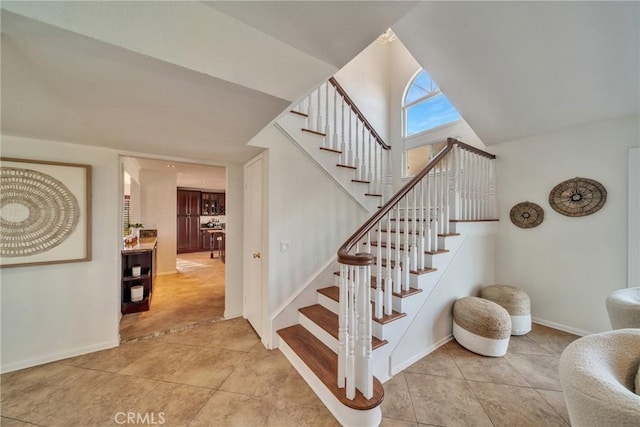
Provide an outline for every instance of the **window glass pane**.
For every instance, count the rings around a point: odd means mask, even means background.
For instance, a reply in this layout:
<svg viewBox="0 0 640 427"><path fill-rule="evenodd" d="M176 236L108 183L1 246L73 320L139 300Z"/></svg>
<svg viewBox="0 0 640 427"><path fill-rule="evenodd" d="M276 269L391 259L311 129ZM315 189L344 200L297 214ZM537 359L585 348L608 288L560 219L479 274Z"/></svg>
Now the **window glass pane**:
<svg viewBox="0 0 640 427"><path fill-rule="evenodd" d="M446 146L446 142L427 145L407 150L407 165L406 176L415 176L421 169L425 167L430 160L441 150Z"/></svg>
<svg viewBox="0 0 640 427"><path fill-rule="evenodd" d="M437 91L438 89L437 85L433 82L431 78L425 71L421 71L416 77L411 84L407 93L405 101L405 105L410 103L420 98L425 96L434 91Z"/></svg>
<svg viewBox="0 0 640 427"><path fill-rule="evenodd" d="M443 94L441 94L406 109L406 123L407 127L406 132L408 136L437 127L438 126L460 119L460 115Z"/></svg>

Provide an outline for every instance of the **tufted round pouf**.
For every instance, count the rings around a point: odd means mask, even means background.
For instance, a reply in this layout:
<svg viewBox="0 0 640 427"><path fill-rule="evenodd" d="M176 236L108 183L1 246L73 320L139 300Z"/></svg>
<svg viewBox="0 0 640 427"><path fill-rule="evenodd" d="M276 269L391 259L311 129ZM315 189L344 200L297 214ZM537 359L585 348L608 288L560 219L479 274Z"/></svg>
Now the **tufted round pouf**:
<svg viewBox="0 0 640 427"><path fill-rule="evenodd" d="M511 335L523 335L531 331L531 319L530 298L526 292L516 287L507 285L490 285L483 288L481 292L481 297L494 302L498 304L507 310L511 317L511 324L512 326Z"/></svg>
<svg viewBox="0 0 640 427"><path fill-rule="evenodd" d="M613 329L630 328L640 328L640 287L634 287L615 290L607 297L606 305L610 321Z"/></svg>
<svg viewBox="0 0 640 427"><path fill-rule="evenodd" d="M634 381L640 364L640 329L629 328L616 330L582 337L568 345L561 354L559 366L560 380L570 418L571 425L575 427L588 426L640 426L640 390L635 389Z"/></svg>
<svg viewBox="0 0 640 427"><path fill-rule="evenodd" d="M505 354L508 347L511 330L511 322L509 314L503 307L491 301L475 297L466 297L457 300L453 307L453 336L462 346L475 353L487 356L499 357Z"/></svg>

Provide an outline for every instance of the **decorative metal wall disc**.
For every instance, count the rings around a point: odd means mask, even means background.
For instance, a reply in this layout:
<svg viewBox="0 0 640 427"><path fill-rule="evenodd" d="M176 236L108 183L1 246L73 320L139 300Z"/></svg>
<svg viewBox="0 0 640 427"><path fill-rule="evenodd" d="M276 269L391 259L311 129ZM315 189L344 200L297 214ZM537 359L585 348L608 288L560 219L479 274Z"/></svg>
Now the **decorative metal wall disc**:
<svg viewBox="0 0 640 427"><path fill-rule="evenodd" d="M543 209L537 204L528 201L514 205L510 212L510 218L513 224L521 228L532 228L538 226L543 221L544 215Z"/></svg>
<svg viewBox="0 0 640 427"><path fill-rule="evenodd" d="M58 180L47 174L33 170L9 167L1 167L0 184L1 195L0 204L0 254L5 257L29 256L47 251L61 243L72 234L78 222L80 214L79 205L76 198L68 188Z"/></svg>
<svg viewBox="0 0 640 427"><path fill-rule="evenodd" d="M562 182L555 186L551 191L549 197L549 203L554 210L561 214L571 217L576 217L589 215L595 213L603 207L606 201L607 196L607 192L603 185L592 179L576 177Z"/></svg>

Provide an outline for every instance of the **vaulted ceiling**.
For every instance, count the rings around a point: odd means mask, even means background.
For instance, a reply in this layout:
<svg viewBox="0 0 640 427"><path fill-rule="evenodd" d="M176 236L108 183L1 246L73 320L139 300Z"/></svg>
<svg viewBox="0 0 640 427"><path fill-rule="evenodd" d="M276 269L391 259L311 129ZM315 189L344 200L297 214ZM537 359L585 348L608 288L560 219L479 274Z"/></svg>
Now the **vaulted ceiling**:
<svg viewBox="0 0 640 427"><path fill-rule="evenodd" d="M146 153L238 163L255 155L258 149L245 144L294 101L342 67L387 28L391 26L418 61L431 74L484 143L494 144L584 123L639 113L639 2L338 2L20 2L2 1L2 133L115 148L134 153Z"/></svg>

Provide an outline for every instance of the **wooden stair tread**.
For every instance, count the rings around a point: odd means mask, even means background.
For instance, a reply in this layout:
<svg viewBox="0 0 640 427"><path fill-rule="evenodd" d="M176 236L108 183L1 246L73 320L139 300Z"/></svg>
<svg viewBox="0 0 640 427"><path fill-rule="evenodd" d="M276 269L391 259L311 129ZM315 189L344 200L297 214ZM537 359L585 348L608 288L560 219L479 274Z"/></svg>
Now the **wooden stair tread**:
<svg viewBox="0 0 640 427"><path fill-rule="evenodd" d="M366 193L365 192L365 196L381 197L382 197L382 194Z"/></svg>
<svg viewBox="0 0 640 427"><path fill-rule="evenodd" d="M336 339L338 339L338 334L339 322L338 315L319 304L305 307L299 309L300 312ZM379 339L372 336L372 350L378 348L388 343L388 341ZM395 317L390 320L395 320Z"/></svg>
<svg viewBox="0 0 640 427"><path fill-rule="evenodd" d="M442 254L447 253L450 251L446 249L440 249L436 251L425 251L425 254L434 255ZM383 248L386 248L387 246L386 242L383 242L379 243L376 241L371 241L370 243L372 247L376 247L379 246ZM396 246L395 243L391 243L391 248L395 250ZM400 245L400 249L404 251L404 245L402 242Z"/></svg>
<svg viewBox="0 0 640 427"><path fill-rule="evenodd" d="M353 179L350 181L357 183L371 184L370 183L370 181L366 180L361 180Z"/></svg>
<svg viewBox="0 0 640 427"><path fill-rule="evenodd" d="M373 398L367 399L356 389L356 395L354 400L347 399L345 395L345 389L340 389L337 385L337 374L338 358L336 354L306 329L300 325L295 325L277 331L277 333L296 354L309 368L333 395L345 406L358 410L366 410L374 408L380 405L384 397L384 390L382 385L377 378L373 377Z"/></svg>
<svg viewBox="0 0 640 427"><path fill-rule="evenodd" d="M354 170L358 169L355 167L350 165L340 164L336 164L337 167L345 168Z"/></svg>
<svg viewBox="0 0 640 427"><path fill-rule="evenodd" d="M324 295L329 298L339 303L339 288L336 286L331 286L326 288L318 289L317 292ZM393 295L400 298L405 298L416 294L422 292L422 289L410 288L406 291L402 290L400 293L392 292L392 296ZM377 279L375 276L371 278L371 289L377 289ZM382 285L384 291L384 282Z"/></svg>
<svg viewBox="0 0 640 427"><path fill-rule="evenodd" d="M320 150L326 151L332 153L338 154L342 154L342 151L334 149L324 147L320 147Z"/></svg>
<svg viewBox="0 0 640 427"><path fill-rule="evenodd" d="M419 275L430 273L437 271L437 269L436 268L432 268L426 267L425 269L421 270L410 270L410 273L414 274ZM387 262L386 258L381 260L381 264L384 268L385 267L387 266ZM395 261L391 261L391 267L394 268L395 266ZM378 265L377 264L377 260L374 260L374 264ZM400 266L402 266L402 262L401 261Z"/></svg>
<svg viewBox="0 0 640 427"><path fill-rule="evenodd" d="M445 234L438 234L438 237L446 237L459 236L462 234L458 233L447 233Z"/></svg>
<svg viewBox="0 0 640 427"><path fill-rule="evenodd" d="M290 110L290 113L297 115L301 117L307 118L308 116L308 114L294 110Z"/></svg>
<svg viewBox="0 0 640 427"><path fill-rule="evenodd" d="M326 137L326 134L321 132L315 131L310 129L302 128L301 130L304 132L319 136Z"/></svg>

